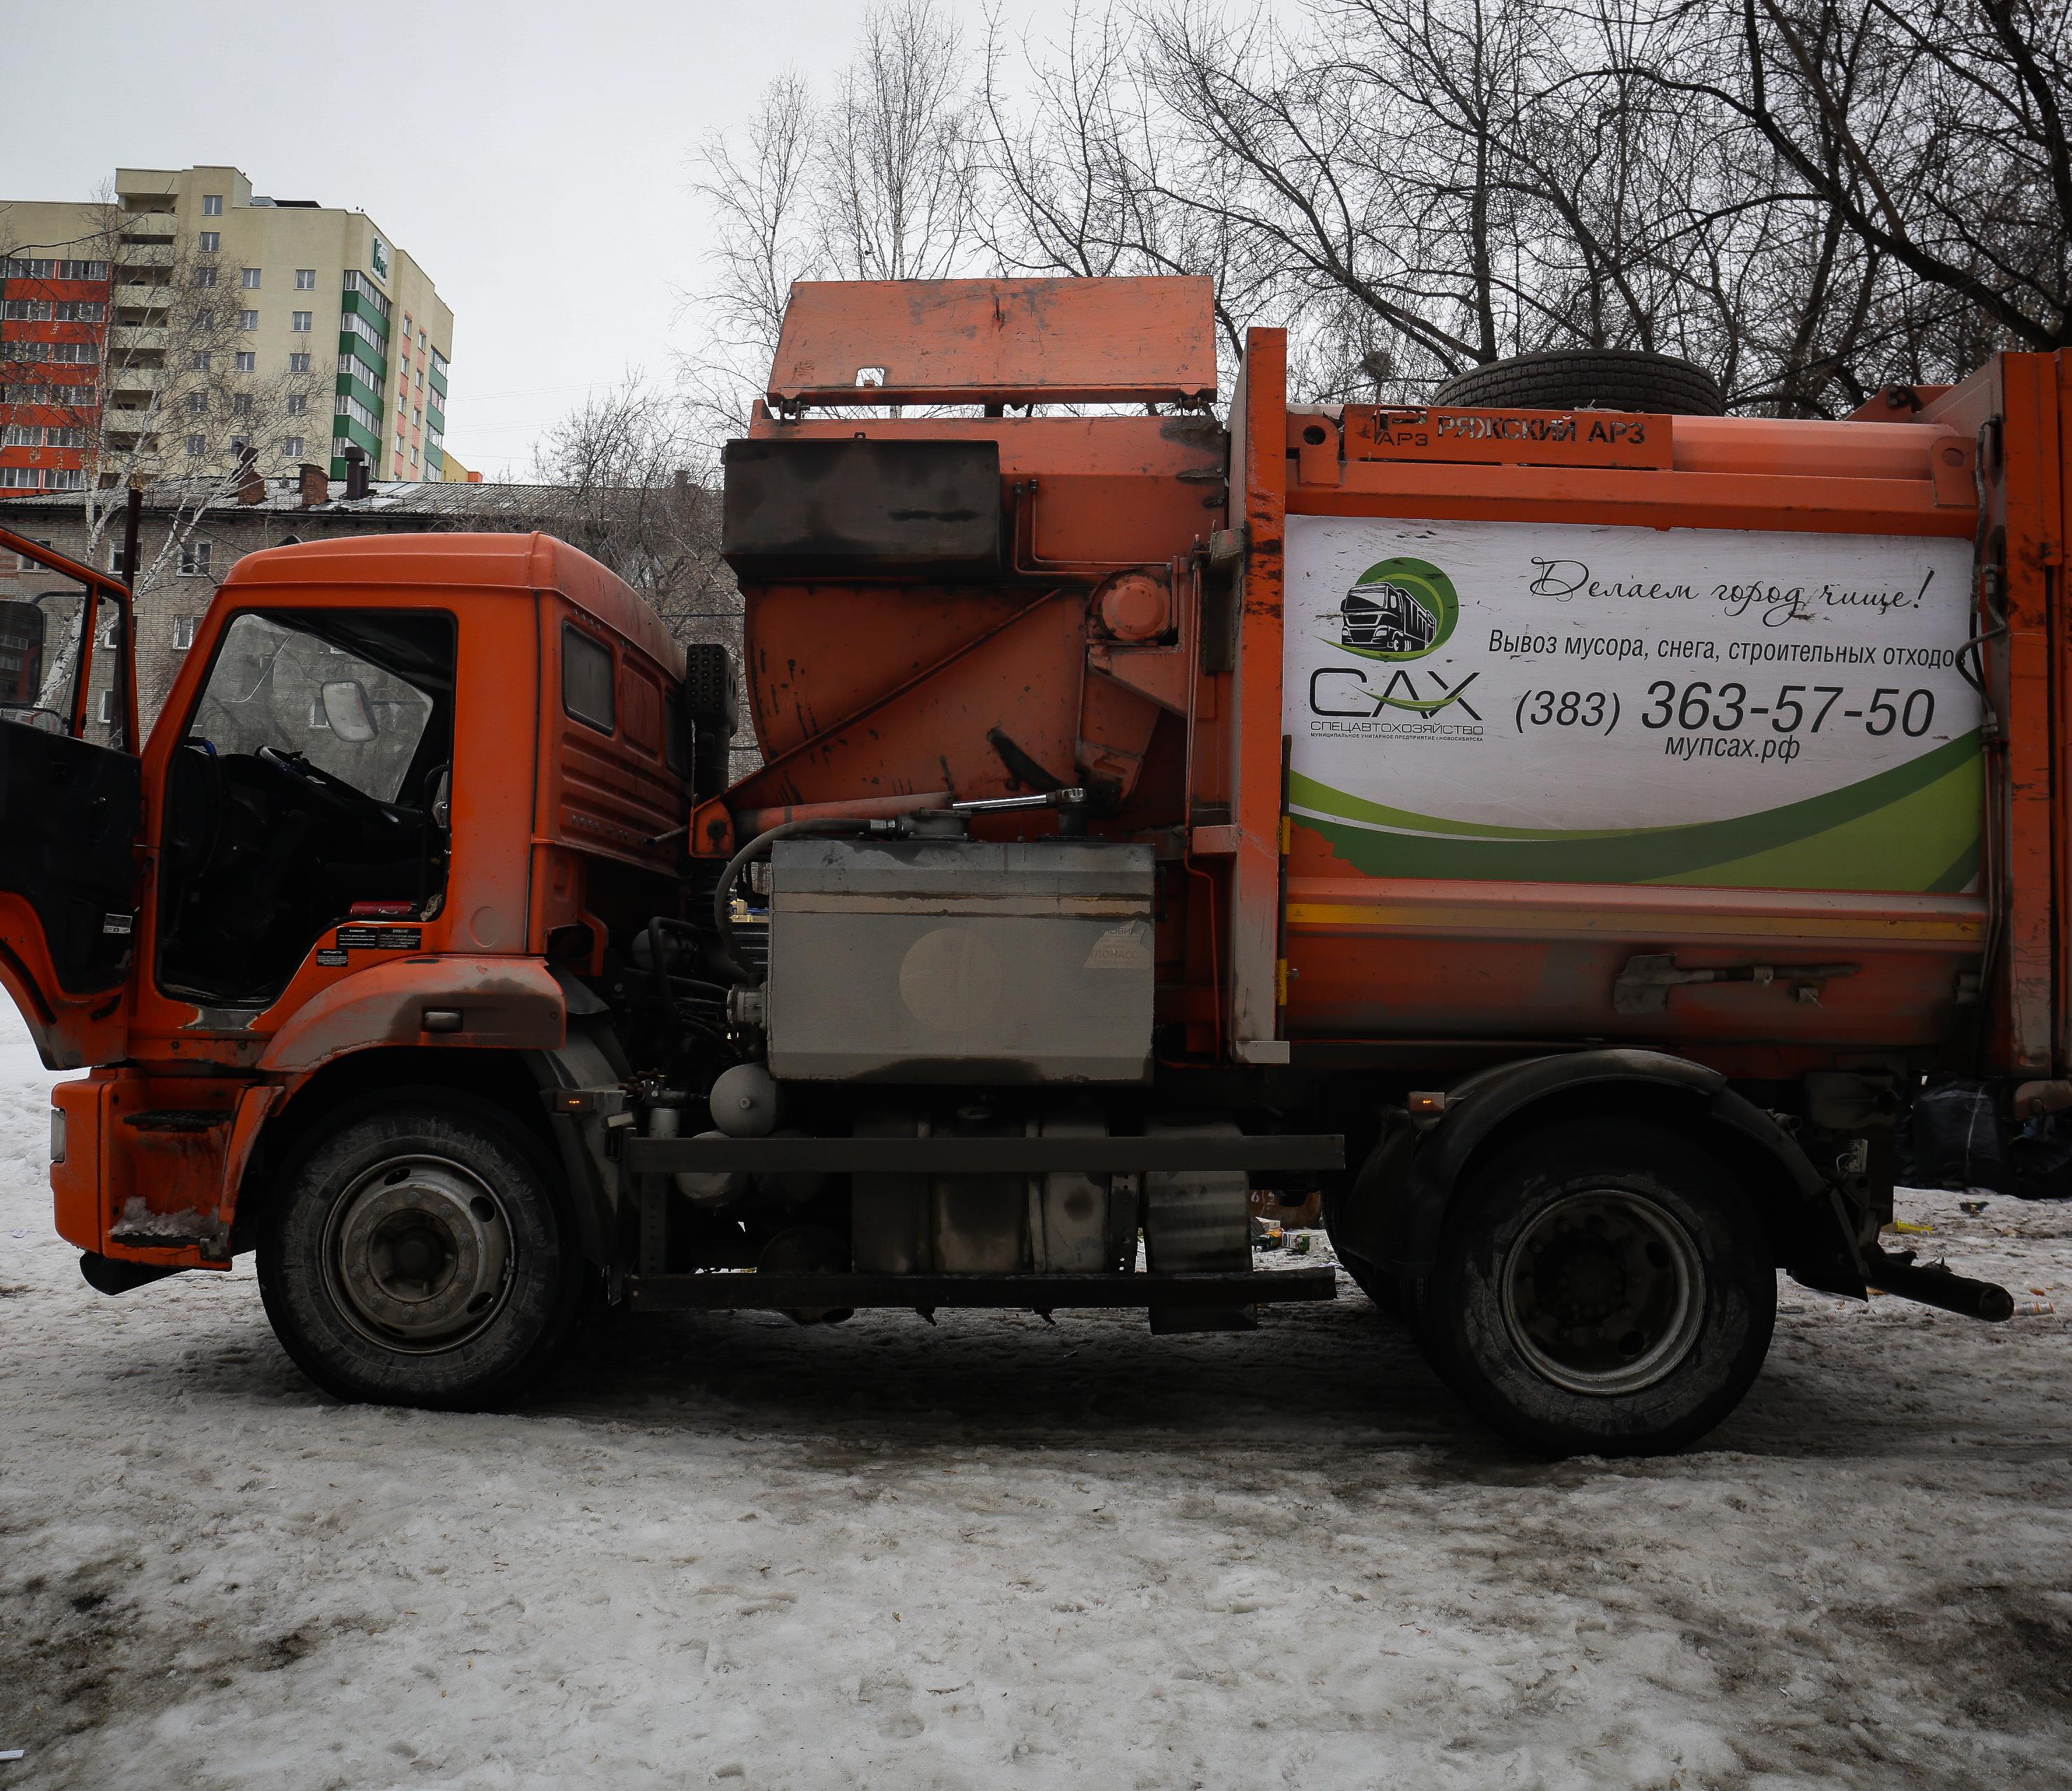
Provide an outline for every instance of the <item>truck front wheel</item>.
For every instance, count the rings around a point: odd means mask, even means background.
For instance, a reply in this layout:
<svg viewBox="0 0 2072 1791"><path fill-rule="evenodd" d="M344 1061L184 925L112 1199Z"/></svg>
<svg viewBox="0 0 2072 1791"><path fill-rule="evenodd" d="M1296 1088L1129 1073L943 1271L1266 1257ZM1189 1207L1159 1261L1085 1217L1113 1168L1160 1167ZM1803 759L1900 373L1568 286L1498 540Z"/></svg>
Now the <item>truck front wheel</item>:
<svg viewBox="0 0 2072 1791"><path fill-rule="evenodd" d="M258 1243L258 1280L269 1320L290 1357L315 1384L342 1399L448 1409L491 1406L512 1398L545 1369L573 1333L582 1311L585 1270L550 1168L529 1139L487 1104L427 1090L425 1099L342 1115L306 1143L268 1204Z"/></svg>
<svg viewBox="0 0 2072 1791"><path fill-rule="evenodd" d="M1507 1147L1463 1185L1446 1217L1437 1262L1416 1302L1418 1340L1437 1372L1490 1423L1513 1439L1549 1454L1638 1455L1677 1449L1709 1431L1741 1401L1762 1365L1774 1324L1775 1272L1761 1223L1733 1180L1689 1139L1663 1127L1579 1122L1539 1132Z"/></svg>

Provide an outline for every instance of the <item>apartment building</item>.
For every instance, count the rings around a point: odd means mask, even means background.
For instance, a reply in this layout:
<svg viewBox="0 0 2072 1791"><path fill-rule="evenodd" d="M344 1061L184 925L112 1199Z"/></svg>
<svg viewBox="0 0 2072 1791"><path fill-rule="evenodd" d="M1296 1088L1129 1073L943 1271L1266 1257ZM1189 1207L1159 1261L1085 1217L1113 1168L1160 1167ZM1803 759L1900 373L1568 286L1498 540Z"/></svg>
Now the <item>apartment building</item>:
<svg viewBox="0 0 2072 1791"><path fill-rule="evenodd" d="M245 462L272 476L312 462L343 478L348 447L360 450L375 480L442 481L453 317L428 274L364 212L253 194L249 178L233 167L117 170L111 196L92 202L14 202L0 208L0 496L127 482L134 476L190 476Z"/></svg>

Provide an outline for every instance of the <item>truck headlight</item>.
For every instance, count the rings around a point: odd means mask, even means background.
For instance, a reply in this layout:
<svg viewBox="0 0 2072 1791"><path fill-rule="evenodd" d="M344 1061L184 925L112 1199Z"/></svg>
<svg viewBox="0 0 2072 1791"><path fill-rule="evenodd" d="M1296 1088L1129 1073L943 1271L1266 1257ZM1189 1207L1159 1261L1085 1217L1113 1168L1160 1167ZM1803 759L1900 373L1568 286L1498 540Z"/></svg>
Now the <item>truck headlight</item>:
<svg viewBox="0 0 2072 1791"><path fill-rule="evenodd" d="M63 1109L54 1105L51 1110L50 1122L50 1160L54 1166L64 1163L66 1159L66 1114Z"/></svg>

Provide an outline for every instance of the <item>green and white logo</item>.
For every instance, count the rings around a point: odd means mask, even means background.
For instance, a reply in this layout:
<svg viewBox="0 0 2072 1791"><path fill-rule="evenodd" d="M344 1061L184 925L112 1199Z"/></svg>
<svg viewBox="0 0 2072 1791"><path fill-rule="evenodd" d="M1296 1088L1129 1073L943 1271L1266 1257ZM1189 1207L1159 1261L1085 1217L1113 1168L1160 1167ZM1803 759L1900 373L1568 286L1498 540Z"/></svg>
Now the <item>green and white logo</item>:
<svg viewBox="0 0 2072 1791"><path fill-rule="evenodd" d="M386 246L382 241L377 237L373 238L370 261L372 270L376 278L384 282L389 275Z"/></svg>
<svg viewBox="0 0 2072 1791"><path fill-rule="evenodd" d="M1452 581L1440 567L1420 558L1397 556L1370 566L1346 592L1338 611L1339 635L1335 644L1357 657L1400 662L1424 657L1441 648L1453 634L1459 617L1459 599Z"/></svg>

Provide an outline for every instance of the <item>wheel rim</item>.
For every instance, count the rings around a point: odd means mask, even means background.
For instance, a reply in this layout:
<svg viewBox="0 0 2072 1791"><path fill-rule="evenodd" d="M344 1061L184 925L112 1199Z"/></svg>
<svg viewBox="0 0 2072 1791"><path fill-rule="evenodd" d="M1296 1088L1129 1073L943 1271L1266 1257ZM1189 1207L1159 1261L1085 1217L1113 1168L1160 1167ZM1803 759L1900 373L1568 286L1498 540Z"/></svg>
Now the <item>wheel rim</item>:
<svg viewBox="0 0 2072 1791"><path fill-rule="evenodd" d="M1703 1275L1696 1245L1684 1225L1661 1206L1629 1191L1608 1188L1578 1192L1557 1200L1532 1218L1509 1252L1501 1274L1503 1311L1512 1342L1531 1370L1553 1385L1578 1394L1608 1397L1633 1393L1664 1379L1685 1359L1695 1342L1703 1315Z"/></svg>
<svg viewBox="0 0 2072 1791"><path fill-rule="evenodd" d="M458 1347L491 1324L505 1303L513 1251L508 1221L492 1188L464 1166L439 1156L413 1155L385 1159L360 1175L332 1210L321 1256L325 1283L339 1308L358 1331L385 1348L428 1354Z"/></svg>

